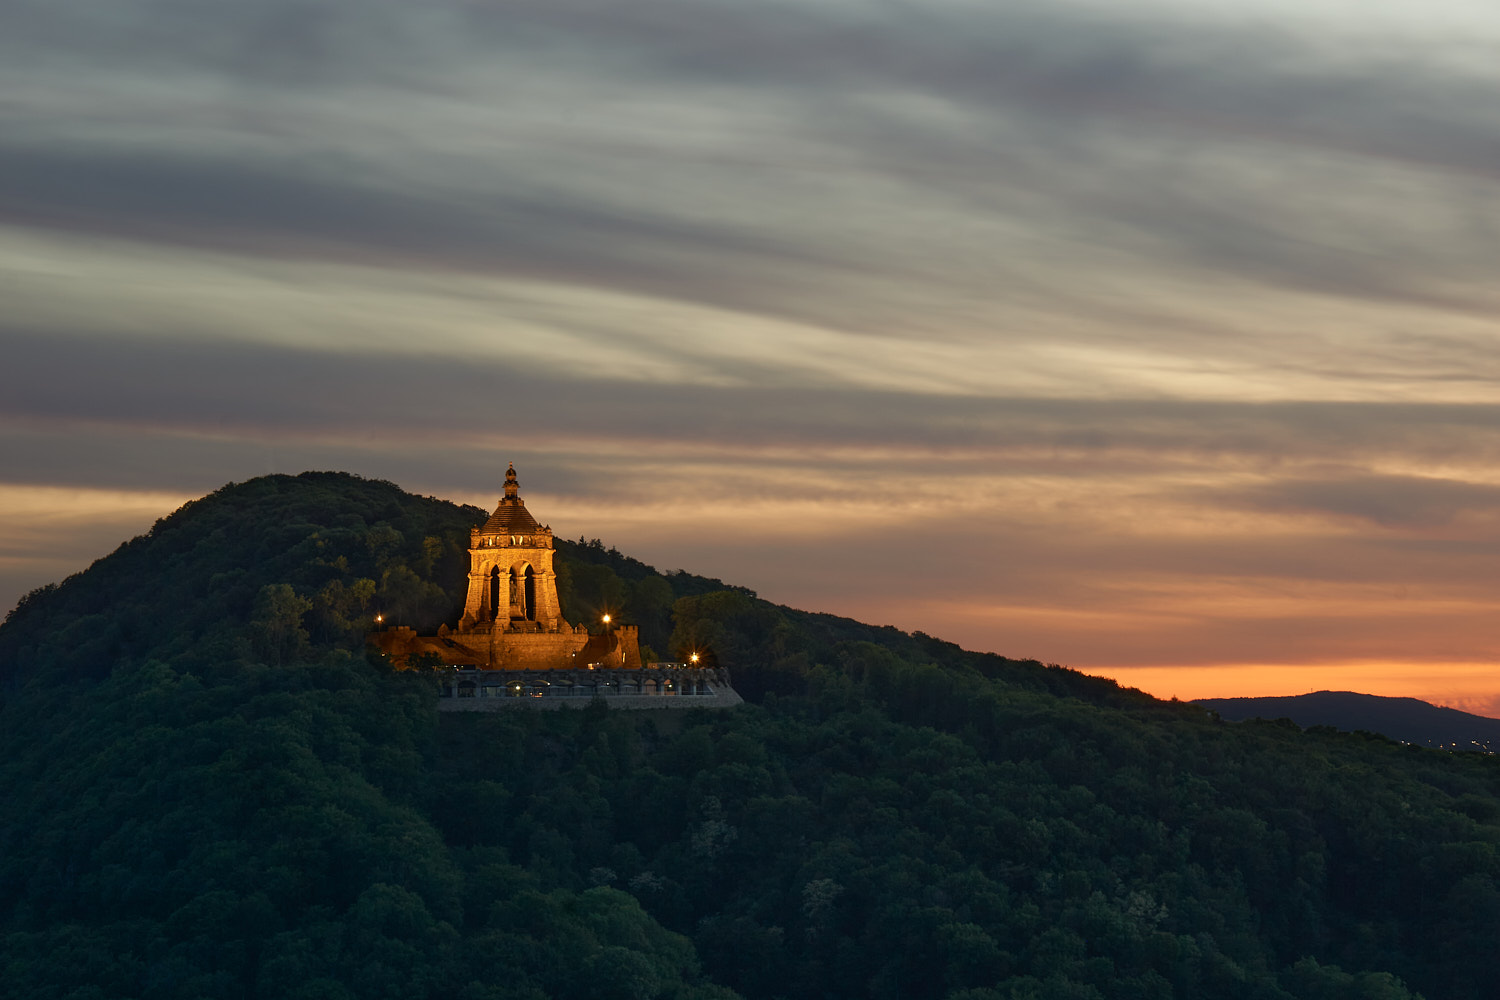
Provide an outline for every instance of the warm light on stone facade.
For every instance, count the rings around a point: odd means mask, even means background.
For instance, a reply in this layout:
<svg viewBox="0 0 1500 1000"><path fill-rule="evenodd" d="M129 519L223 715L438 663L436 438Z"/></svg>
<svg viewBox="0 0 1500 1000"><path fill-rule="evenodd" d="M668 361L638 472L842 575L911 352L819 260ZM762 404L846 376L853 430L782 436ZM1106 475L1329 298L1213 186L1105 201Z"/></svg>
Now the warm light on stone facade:
<svg viewBox="0 0 1500 1000"><path fill-rule="evenodd" d="M441 627L436 636L419 636L412 628L396 627L373 633L375 645L403 667L429 665L489 670L641 669L637 627L610 624L595 636L584 626L571 624L562 617L554 568L554 537L550 528L537 522L522 501L513 464L507 470L503 496L489 520L471 532L470 567L465 608L456 628Z"/></svg>

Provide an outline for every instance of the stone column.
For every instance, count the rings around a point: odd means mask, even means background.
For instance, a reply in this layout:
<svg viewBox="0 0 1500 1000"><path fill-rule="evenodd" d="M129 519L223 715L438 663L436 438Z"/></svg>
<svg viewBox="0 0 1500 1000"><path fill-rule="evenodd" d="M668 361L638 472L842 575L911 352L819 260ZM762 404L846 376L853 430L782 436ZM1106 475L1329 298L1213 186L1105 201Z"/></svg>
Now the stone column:
<svg viewBox="0 0 1500 1000"><path fill-rule="evenodd" d="M469 583L465 606L464 615L475 620L482 620L482 611L484 603L484 590L487 582L483 574L476 565L478 553L471 549L471 571L468 578Z"/></svg>

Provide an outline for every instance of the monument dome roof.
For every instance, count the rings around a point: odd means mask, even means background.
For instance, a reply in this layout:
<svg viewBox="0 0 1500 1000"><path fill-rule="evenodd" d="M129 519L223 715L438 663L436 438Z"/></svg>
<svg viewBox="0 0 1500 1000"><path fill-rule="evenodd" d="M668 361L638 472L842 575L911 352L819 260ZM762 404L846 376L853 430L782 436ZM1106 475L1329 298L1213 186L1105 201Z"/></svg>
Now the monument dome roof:
<svg viewBox="0 0 1500 1000"><path fill-rule="evenodd" d="M486 535L508 535L531 534L544 530L526 509L519 495L519 486L513 462L508 467L504 490L505 494L495 511L480 529L480 533Z"/></svg>
<svg viewBox="0 0 1500 1000"><path fill-rule="evenodd" d="M532 534L541 530L540 525L526 509L520 500L507 498L501 502L495 511L481 528L481 534L490 535Z"/></svg>

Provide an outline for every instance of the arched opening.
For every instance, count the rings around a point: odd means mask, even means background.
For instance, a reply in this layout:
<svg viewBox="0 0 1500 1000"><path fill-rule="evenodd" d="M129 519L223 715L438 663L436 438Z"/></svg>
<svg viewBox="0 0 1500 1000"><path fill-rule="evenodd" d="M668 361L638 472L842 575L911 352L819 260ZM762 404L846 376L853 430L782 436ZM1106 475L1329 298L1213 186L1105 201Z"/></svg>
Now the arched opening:
<svg viewBox="0 0 1500 1000"><path fill-rule="evenodd" d="M498 617L501 604L501 575L498 566L491 569L489 585L488 618L493 619Z"/></svg>
<svg viewBox="0 0 1500 1000"><path fill-rule="evenodd" d="M524 599L524 617L530 621L536 621L535 592L536 588L535 581L536 574L532 567L527 566L525 572L523 601Z"/></svg>

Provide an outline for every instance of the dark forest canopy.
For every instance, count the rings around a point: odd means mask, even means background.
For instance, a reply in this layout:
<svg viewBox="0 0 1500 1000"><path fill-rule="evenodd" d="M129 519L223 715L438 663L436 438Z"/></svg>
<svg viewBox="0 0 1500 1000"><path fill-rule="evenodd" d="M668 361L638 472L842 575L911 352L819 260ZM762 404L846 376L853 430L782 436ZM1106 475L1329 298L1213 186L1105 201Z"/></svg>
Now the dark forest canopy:
<svg viewBox="0 0 1500 1000"><path fill-rule="evenodd" d="M752 703L732 712L626 713L606 710L438 716L430 677L390 671L363 647L374 613L426 629L455 619L465 579L468 529L487 513L405 493L388 483L323 472L234 484L183 508L81 574L28 596L0 629L0 994L32 997L571 998L1013 1000L1068 998L1494 998L1493 955L1500 951L1500 772L1493 757L1420 750L1376 737L1266 723L1224 724L1197 707L1165 702L1060 668L965 651L936 639L776 606L713 579L658 571L596 542L559 543L560 593L574 621L608 610L640 625L643 642L665 657L690 646L708 650Z"/></svg>

